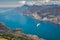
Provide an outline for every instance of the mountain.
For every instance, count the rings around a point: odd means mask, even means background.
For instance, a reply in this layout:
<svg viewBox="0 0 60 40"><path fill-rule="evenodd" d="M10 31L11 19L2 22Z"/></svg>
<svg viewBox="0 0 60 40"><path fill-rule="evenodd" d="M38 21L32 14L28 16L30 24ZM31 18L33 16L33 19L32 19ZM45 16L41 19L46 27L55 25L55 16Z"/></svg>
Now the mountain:
<svg viewBox="0 0 60 40"><path fill-rule="evenodd" d="M20 8L17 8L17 11L18 9L20 13L20 9L21 11L23 8L23 12L22 10L23 15L26 15L39 20L48 21L58 24L60 24L60 5L56 4L52 4L48 5L39 5L41 6L35 5L31 6L25 5ZM16 10L16 9L15 8L15 10Z"/></svg>
<svg viewBox="0 0 60 40"><path fill-rule="evenodd" d="M49 4L47 5L35 5L31 6L27 5L23 5L22 7L13 8L12 10L7 11L3 13L0 13L1 16L0 16L2 19L1 20L5 17L3 16L10 15L16 15L14 14L18 15L16 14L21 15L25 15L35 19L44 21L48 21L58 24L60 24L60 5L58 4Z"/></svg>
<svg viewBox="0 0 60 40"><path fill-rule="evenodd" d="M8 28L6 26L5 27L3 23L0 23L0 30L8 30Z"/></svg>
<svg viewBox="0 0 60 40"><path fill-rule="evenodd" d="M0 33L4 33L3 34L7 32L8 32L9 28L8 28L2 23L0 23Z"/></svg>
<svg viewBox="0 0 60 40"><path fill-rule="evenodd" d="M60 6L59 5L41 5L41 6L33 5L33 6L24 5L25 6L19 7L12 10L3 13L0 13L0 21L4 22L4 23L6 23L8 27L10 27L11 29L7 32L5 31L6 32L5 34L8 33L8 34L11 33L11 36L13 34L13 36L17 37L16 36L20 36L19 38L21 37L27 38L27 37L25 37L27 35L30 39L31 37L35 39L35 38L37 39L38 38L39 39L38 37L36 38L36 35L38 35L39 37L45 38L45 39L49 39L50 40L52 39L53 40L54 39L55 40L56 39L57 40L57 39L60 39L60 32L59 32L60 31L60 27L59 27L60 25L56 25L55 23L59 24L60 21L59 17L60 18L59 14L60 15L59 11L60 9L59 8L60 8ZM16 28L16 27L19 27L16 29L12 30L12 28ZM39 27L36 26L37 24L40 24ZM23 31L21 31L19 28L22 28ZM31 34L36 34L32 36ZM57 9L56 11L55 9ZM41 22L40 20L42 20ZM46 22L47 20L48 22ZM26 34L23 34L26 33ZM53 10L51 11L51 10ZM38 19L36 20L36 19ZM52 23L52 22L54 22ZM27 30L29 30L27 31ZM23 33L23 32L25 32ZM59 10L58 9L59 9ZM57 12L56 12L57 11ZM50 22L49 21L50 21ZM2 32L3 33L3 32Z"/></svg>
<svg viewBox="0 0 60 40"><path fill-rule="evenodd" d="M18 28L14 29L7 28L3 23L0 23L0 38L3 38L4 40L4 38L8 40L13 40L11 39L16 40L42 40L44 39L37 37L39 36L29 34L25 34L20 31L22 30Z"/></svg>

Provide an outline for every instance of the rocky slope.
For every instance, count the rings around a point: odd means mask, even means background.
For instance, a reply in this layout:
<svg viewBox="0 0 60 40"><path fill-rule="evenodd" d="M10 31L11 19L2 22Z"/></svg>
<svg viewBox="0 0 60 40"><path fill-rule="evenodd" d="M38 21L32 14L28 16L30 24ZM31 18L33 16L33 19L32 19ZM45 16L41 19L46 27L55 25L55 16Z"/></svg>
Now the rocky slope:
<svg viewBox="0 0 60 40"><path fill-rule="evenodd" d="M22 29L16 28L17 29L12 29L12 30L8 28L4 25L2 24L4 23L0 23L0 37L3 38L7 39L8 40L45 40L43 39L42 39L35 35L28 34L24 34L21 30Z"/></svg>
<svg viewBox="0 0 60 40"><path fill-rule="evenodd" d="M52 5L44 5L38 6L36 5L30 6L26 9L23 11L24 15L26 15L39 20L48 21L53 22L59 24L60 24L60 5L54 4L50 4Z"/></svg>
<svg viewBox="0 0 60 40"><path fill-rule="evenodd" d="M2 18L6 15L8 14L9 15L15 15L15 13L18 13L20 15L26 15L39 20L48 21L58 24L60 24L60 17L59 19L60 15L60 5L58 4L49 4L47 5L38 5L40 6L36 5L30 6L29 5L25 5L21 7L14 8L13 10L10 10L6 12L2 13L0 13L0 18ZM7 14L7 12L8 12L8 13Z"/></svg>

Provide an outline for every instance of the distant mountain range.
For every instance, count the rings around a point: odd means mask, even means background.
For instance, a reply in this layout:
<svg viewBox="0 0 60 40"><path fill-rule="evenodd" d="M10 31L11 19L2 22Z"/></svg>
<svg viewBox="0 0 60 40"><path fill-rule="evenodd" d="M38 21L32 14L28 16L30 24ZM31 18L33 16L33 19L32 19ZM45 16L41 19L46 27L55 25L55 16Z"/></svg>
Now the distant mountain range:
<svg viewBox="0 0 60 40"><path fill-rule="evenodd" d="M48 21L58 24L60 24L60 5L58 4L48 4L46 5L39 5L41 6L37 5L29 6L30 5L25 5L21 7L14 8L11 10L7 11L2 14L2 12L1 14L0 12L1 16L8 14L8 15L13 14L19 13L17 14L21 15L25 15L31 17L35 19L44 21ZM9 12L10 12L10 13L9 14Z"/></svg>
<svg viewBox="0 0 60 40"><path fill-rule="evenodd" d="M39 20L48 21L53 22L59 24L60 24L60 5L58 4L50 4L48 5L39 5L41 6L35 5L31 6L25 5L21 7L19 7L15 9L14 10L20 13L23 13L23 15L26 15Z"/></svg>

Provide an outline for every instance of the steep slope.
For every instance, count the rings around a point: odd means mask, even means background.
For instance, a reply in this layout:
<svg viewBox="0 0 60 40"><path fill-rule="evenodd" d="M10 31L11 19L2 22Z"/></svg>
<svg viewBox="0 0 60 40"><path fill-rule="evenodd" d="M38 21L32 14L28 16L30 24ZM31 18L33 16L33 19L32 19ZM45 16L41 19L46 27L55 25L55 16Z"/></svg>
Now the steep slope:
<svg viewBox="0 0 60 40"><path fill-rule="evenodd" d="M56 5L50 4L52 5L43 5L39 6L35 5L31 6L26 9L25 9L23 13L28 16L32 17L39 20L48 21L53 22L59 24L60 24L60 17L59 19L60 15L60 5L54 4ZM58 16L58 17L57 18L57 16ZM59 21L58 22L58 20L59 20Z"/></svg>
<svg viewBox="0 0 60 40"><path fill-rule="evenodd" d="M1 38L8 40L43 40L38 37L39 36L29 34L25 34L21 32L21 29L17 28L13 30L12 28L12 30L3 25L3 23L0 23L0 39L3 39ZM10 30L11 30L11 31L10 32ZM8 33L9 32L11 33Z"/></svg>
<svg viewBox="0 0 60 40"><path fill-rule="evenodd" d="M13 14L14 15L16 13L20 15L26 15L31 17L35 19L46 21L48 21L58 24L60 24L60 17L59 19L60 15L60 5L58 4L51 4L47 5L39 5L41 6L35 5L31 6L25 5L21 7L15 8L12 10L8 11L8 13L6 12L0 15L4 16L5 13L5 15L8 14L8 15ZM9 14L9 12L10 12L10 13Z"/></svg>
<svg viewBox="0 0 60 40"><path fill-rule="evenodd" d="M3 23L0 23L0 33L4 33L3 34L8 32L10 29L6 27Z"/></svg>

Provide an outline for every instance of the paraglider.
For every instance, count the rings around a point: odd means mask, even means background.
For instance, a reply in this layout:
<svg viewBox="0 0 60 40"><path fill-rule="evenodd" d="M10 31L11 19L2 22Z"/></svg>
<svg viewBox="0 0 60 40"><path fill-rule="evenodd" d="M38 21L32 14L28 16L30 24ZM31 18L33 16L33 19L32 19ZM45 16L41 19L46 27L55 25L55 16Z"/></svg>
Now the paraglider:
<svg viewBox="0 0 60 40"><path fill-rule="evenodd" d="M40 27L40 23L39 24L38 22L37 27Z"/></svg>

